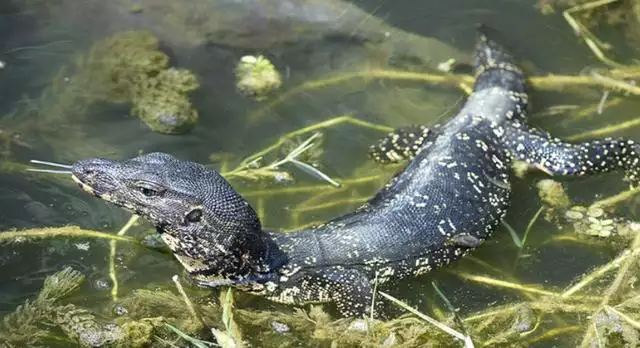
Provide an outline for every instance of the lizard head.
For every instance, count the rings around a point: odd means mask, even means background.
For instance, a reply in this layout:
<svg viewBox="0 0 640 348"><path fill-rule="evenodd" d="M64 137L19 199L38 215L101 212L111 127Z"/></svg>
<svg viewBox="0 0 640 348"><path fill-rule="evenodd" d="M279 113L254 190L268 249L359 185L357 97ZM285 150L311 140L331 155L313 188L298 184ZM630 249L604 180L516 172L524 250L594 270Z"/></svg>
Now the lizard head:
<svg viewBox="0 0 640 348"><path fill-rule="evenodd" d="M258 217L253 209L231 186L219 173L196 163L181 160L164 153L152 153L121 161L98 158L92 158L78 161L72 167L73 178L82 189L104 200L132 211L153 223L167 245L190 273L204 273L215 278L247 275L267 268L265 259L269 249L269 242L266 233L262 231Z"/></svg>

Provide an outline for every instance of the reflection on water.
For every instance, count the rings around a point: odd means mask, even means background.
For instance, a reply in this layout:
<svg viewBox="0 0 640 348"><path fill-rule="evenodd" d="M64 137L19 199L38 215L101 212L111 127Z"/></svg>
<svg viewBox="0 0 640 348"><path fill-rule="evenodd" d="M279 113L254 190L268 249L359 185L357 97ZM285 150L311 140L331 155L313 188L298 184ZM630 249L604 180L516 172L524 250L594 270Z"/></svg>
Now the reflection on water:
<svg viewBox="0 0 640 348"><path fill-rule="evenodd" d="M152 1L31 1L4 2L0 7L0 60L7 65L0 72L0 137L12 146L3 148L4 171L0 173L0 230L67 225L114 233L130 218L127 213L81 193L70 181L26 173L17 166L33 158L68 163L83 157L103 155L121 159L141 152L162 151L224 169L236 167L242 159L277 141L281 135L337 116L350 115L357 119L393 127L414 123L432 124L446 119L456 112L464 95L456 88L405 81L355 78L303 90L286 99L277 99L295 86L333 74L394 68L417 72L434 71L438 64L452 58L467 62L473 45L475 23L486 22L498 29L532 74L576 74L588 67L601 66L581 41L576 38L560 15L542 16L532 1L487 1L405 2L353 1L361 9L335 1L335 8L325 4L311 12L295 7L264 5L265 1L197 1L192 3ZM170 59L173 66L190 70L198 77L200 86L190 97L200 116L192 132L176 136L154 133L130 112L130 105L104 100L104 82L90 77L78 87L79 55L86 55L93 44L125 29L150 29L160 40L159 49ZM349 212L377 190L396 170L372 165L366 157L367 146L384 133L346 124L324 131L322 152L316 159L324 173L343 180L376 176L372 181L336 190L299 170L289 168L296 182L232 180L232 184L261 212L264 226L276 229L289 229ZM97 291L93 285L108 278L109 241L85 238L73 239L55 238L0 245L0 312L7 312L40 289L43 278L70 264L89 278L83 294L98 304L109 300L108 290ZM505 231L500 231L473 256L502 270L504 276L526 282L561 288L587 270L612 259L617 251L568 243L541 245L546 240L559 232L551 223L541 222L532 229L528 249L519 252ZM637 100L612 96L602 115L594 113L602 92L593 88L576 94L533 90L533 123L563 137L636 118ZM520 293L476 285L453 275L451 271L486 272L477 262L467 260L404 285L395 293L426 312L437 300L430 281L435 279L450 300L465 313L521 297ZM181 270L169 256L155 251L123 247L117 255L121 294L154 282L170 288L170 277ZM283 74L283 88L262 103L240 94L235 87L234 67L244 54L265 54ZM567 183L571 198L584 205L625 189L617 174ZM507 220L516 231L523 231L539 206L533 175L515 185L514 205ZM583 118L569 112L544 117L543 111L556 104L586 106ZM622 33L605 32L607 41L627 53ZM128 232L140 237L153 231L144 221ZM637 207L627 203L620 214L637 219ZM638 139L638 127L610 134ZM325 19L343 12L339 26L327 27ZM316 185L321 187L290 195L286 190ZM262 15L268 9L278 20Z"/></svg>

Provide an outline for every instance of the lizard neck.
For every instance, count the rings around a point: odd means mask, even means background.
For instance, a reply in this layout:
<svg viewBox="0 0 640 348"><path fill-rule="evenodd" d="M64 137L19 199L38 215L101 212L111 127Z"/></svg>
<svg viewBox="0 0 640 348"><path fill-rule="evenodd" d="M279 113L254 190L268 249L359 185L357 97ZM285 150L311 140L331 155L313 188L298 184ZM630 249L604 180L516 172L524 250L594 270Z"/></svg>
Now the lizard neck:
<svg viewBox="0 0 640 348"><path fill-rule="evenodd" d="M162 238L172 251L174 255L194 281L203 286L213 287L226 285L230 286L235 285L262 283L277 278L277 270L289 262L288 254L282 251L274 234L260 230L244 234L246 238L241 242L234 238L234 243L228 243L223 234L218 231L209 231L205 230L189 234L196 237L197 243L185 243L185 236L178 238L169 233L162 233Z"/></svg>

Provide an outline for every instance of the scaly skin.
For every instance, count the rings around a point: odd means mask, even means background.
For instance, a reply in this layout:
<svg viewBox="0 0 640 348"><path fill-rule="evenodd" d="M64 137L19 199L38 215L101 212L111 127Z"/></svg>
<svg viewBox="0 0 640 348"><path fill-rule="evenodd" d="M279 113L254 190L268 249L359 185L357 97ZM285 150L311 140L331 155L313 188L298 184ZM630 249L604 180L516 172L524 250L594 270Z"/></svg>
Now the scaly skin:
<svg viewBox="0 0 640 348"><path fill-rule="evenodd" d="M412 156L408 165L368 202L355 211L315 227L291 233L274 233L263 230L253 208L216 172L196 163L182 161L165 153L153 153L122 161L95 158L78 161L73 167L74 179L86 190L105 200L129 209L153 222L176 257L195 280L205 286L229 285L284 303L296 304L334 302L343 316L361 316L368 313L375 279L383 287L402 278L423 274L456 260L482 244L499 225L510 204L510 163L515 158L522 159L554 175L586 175L624 168L628 179L637 184L640 172L638 146L628 140L610 140L580 144L568 144L526 126L527 95L524 75L511 56L487 37L484 30L479 33L475 52L476 80L474 91L458 114L447 123L429 131L419 127L401 129L372 150L373 157L390 161Z"/></svg>

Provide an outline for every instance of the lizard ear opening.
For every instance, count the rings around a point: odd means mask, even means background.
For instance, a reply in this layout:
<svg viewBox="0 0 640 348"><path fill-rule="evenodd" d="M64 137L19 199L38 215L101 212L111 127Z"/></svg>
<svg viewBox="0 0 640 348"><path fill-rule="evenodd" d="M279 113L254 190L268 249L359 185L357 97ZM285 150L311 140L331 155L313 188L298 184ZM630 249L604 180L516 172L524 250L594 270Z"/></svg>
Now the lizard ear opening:
<svg viewBox="0 0 640 348"><path fill-rule="evenodd" d="M195 208L185 215L185 219L184 220L185 224L198 222L201 220L202 214L203 214L201 209L199 208Z"/></svg>

